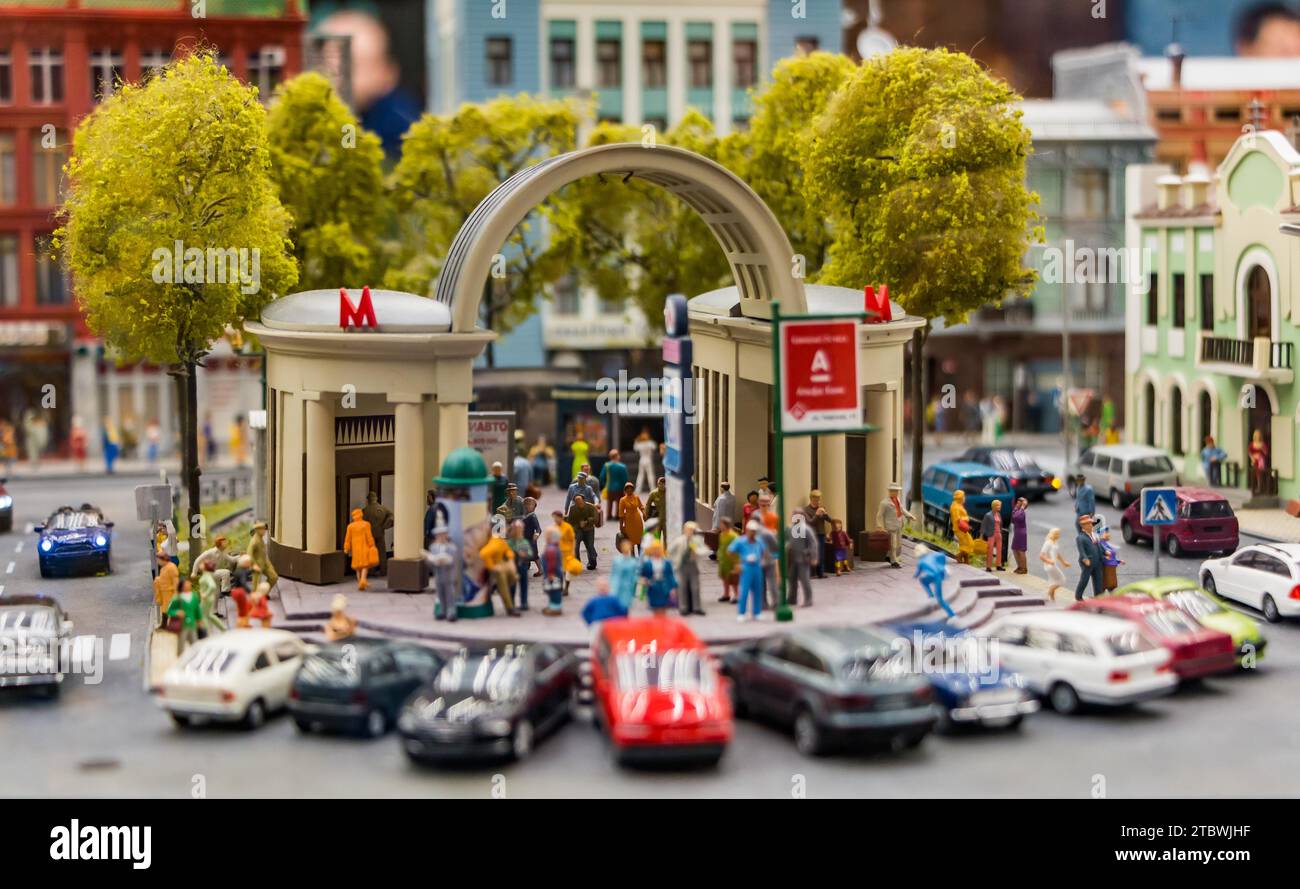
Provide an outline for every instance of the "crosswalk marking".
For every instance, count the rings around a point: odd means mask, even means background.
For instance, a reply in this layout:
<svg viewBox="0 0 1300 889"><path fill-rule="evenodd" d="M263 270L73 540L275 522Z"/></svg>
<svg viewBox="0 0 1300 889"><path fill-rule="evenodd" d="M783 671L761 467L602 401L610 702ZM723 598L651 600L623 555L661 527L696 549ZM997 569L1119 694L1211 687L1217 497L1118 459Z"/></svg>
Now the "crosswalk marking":
<svg viewBox="0 0 1300 889"><path fill-rule="evenodd" d="M111 636L109 651L109 659L114 661L126 659L129 655L130 651L130 641L131 637L129 633L116 633Z"/></svg>
<svg viewBox="0 0 1300 889"><path fill-rule="evenodd" d="M6 574L13 574L16 566L16 562L10 561L7 566L6 570Z"/></svg>
<svg viewBox="0 0 1300 889"><path fill-rule="evenodd" d="M23 549L24 545L24 541L20 540L15 545L14 553L21 553Z"/></svg>

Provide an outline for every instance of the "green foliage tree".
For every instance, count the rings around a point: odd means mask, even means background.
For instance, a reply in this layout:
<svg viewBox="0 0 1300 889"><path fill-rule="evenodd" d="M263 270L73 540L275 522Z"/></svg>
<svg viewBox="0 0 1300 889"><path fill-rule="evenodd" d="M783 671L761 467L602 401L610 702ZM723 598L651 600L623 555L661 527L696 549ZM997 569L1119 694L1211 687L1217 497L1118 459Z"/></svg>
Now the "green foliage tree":
<svg viewBox="0 0 1300 889"><path fill-rule="evenodd" d="M142 359L169 366L180 382L183 471L191 517L200 514L196 372L214 341L295 283L297 271L288 236L291 219L280 203L271 177L264 111L255 89L241 84L207 52L177 60L145 85L125 85L82 121L75 132L73 155L67 166L69 185L55 246L65 255L88 325L125 359Z"/></svg>
<svg viewBox="0 0 1300 889"><path fill-rule="evenodd" d="M266 118L272 173L282 202L294 221L291 236L298 266L300 290L377 284L381 278L379 240L381 230L387 221L383 175L383 151L378 136L361 129L357 119L321 74L309 71L287 81L278 88Z"/></svg>
<svg viewBox="0 0 1300 889"><path fill-rule="evenodd" d="M542 99L523 95L499 98L484 104L466 104L450 115L425 115L411 127L404 140L402 156L393 173L404 248L397 264L386 272L387 286L429 294L455 234L482 200L499 184L518 172L554 155L574 150L582 108L576 101ZM538 226L545 211L539 207L518 224L500 250L505 264L501 275L489 280L483 300L484 325L499 332L508 331L535 311L536 295L565 271L557 253L549 248L546 233ZM493 364L493 349L489 344L488 363Z"/></svg>
<svg viewBox="0 0 1300 889"><path fill-rule="evenodd" d="M888 283L892 297L909 313L928 319L912 343L912 496L919 500L924 420L923 348L931 317L960 324L975 308L1029 293L1036 276L1023 262L1031 241L1043 239L1034 208L1038 197L1025 187L1025 162L1031 150L1031 135L1020 121L1019 97L1009 86L986 73L970 56L941 49L901 48L856 67L831 96L824 110L800 136L805 178L804 198L829 218L834 234L821 282L856 287L869 283Z"/></svg>

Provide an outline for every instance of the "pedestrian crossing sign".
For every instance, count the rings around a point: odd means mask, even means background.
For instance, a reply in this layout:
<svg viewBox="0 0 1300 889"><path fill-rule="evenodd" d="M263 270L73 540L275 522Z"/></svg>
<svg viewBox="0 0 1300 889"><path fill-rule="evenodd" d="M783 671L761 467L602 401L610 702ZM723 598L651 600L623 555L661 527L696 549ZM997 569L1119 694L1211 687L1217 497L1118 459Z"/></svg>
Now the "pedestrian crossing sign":
<svg viewBox="0 0 1300 889"><path fill-rule="evenodd" d="M1142 524L1148 526L1172 525L1176 522L1177 500L1175 489L1171 487L1148 487L1141 490L1141 504L1140 511Z"/></svg>

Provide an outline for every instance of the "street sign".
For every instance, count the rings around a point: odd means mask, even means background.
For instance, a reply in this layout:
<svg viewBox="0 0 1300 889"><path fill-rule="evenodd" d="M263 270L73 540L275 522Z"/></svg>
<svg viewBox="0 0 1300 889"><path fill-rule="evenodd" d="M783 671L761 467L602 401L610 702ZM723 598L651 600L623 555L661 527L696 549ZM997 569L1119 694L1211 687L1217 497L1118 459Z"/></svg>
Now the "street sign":
<svg viewBox="0 0 1300 889"><path fill-rule="evenodd" d="M668 543L686 521L694 520L696 495L693 475L695 463L693 430L687 427L695 421L690 414L695 404L691 394L694 382L690 375L693 361L693 341L689 333L688 305L684 294L671 294L666 298L664 314L665 323L663 384L665 441L664 461L667 491L665 515L661 517L664 527L664 542Z"/></svg>
<svg viewBox="0 0 1300 889"><path fill-rule="evenodd" d="M779 325L779 365L781 372L781 427L783 433L839 430L861 424L861 396L858 380L857 317L848 319L784 320Z"/></svg>
<svg viewBox="0 0 1300 889"><path fill-rule="evenodd" d="M1067 401L1071 414L1075 416L1081 416L1095 397L1095 390L1084 388L1071 388L1067 394Z"/></svg>
<svg viewBox="0 0 1300 889"><path fill-rule="evenodd" d="M1175 489L1171 487L1148 487L1141 490L1140 520L1142 524L1149 526L1163 526L1176 524L1177 500Z"/></svg>

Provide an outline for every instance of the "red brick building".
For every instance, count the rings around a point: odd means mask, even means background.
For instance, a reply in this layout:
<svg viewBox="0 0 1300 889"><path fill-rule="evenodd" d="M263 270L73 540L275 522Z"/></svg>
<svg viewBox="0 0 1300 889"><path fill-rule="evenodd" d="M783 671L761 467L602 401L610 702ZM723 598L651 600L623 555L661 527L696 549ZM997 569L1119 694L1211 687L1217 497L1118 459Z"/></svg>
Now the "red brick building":
<svg viewBox="0 0 1300 889"><path fill-rule="evenodd" d="M54 212L61 199L64 166L75 124L121 81L135 82L198 44L215 47L234 75L258 85L266 98L278 82L302 70L306 19L303 0L10 0L0 11L0 416L16 422L27 408L45 408L53 450L63 449L72 415L78 414L93 431L105 413L140 430L152 419L161 423L165 448L173 440L173 392L167 377L154 367L114 367L85 327L65 274L44 248L56 224ZM216 390L238 399L248 358L217 359L208 376L229 372L230 380L213 380Z"/></svg>

